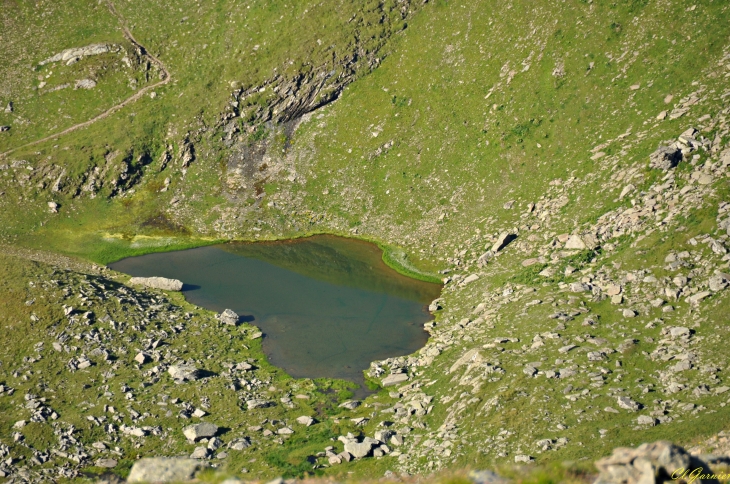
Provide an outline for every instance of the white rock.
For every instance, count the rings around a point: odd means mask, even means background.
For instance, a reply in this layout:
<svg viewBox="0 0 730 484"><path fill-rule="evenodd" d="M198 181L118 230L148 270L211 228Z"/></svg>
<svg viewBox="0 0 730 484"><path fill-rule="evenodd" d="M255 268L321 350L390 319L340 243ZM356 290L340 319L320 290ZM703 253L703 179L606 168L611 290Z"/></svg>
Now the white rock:
<svg viewBox="0 0 730 484"><path fill-rule="evenodd" d="M515 455L514 459L515 463L530 463L534 461L533 457L528 455L518 454L519 455Z"/></svg>
<svg viewBox="0 0 730 484"><path fill-rule="evenodd" d="M134 360L141 364L147 363L150 359L149 355L144 352L140 352L135 356Z"/></svg>
<svg viewBox="0 0 730 484"><path fill-rule="evenodd" d="M307 426L307 427L312 425L315 423L315 419L309 416L301 416L296 419L297 423Z"/></svg>
<svg viewBox="0 0 730 484"><path fill-rule="evenodd" d="M132 277L128 283L135 285L140 285L152 288L171 291L181 291L183 286L182 282L178 280L161 277Z"/></svg>

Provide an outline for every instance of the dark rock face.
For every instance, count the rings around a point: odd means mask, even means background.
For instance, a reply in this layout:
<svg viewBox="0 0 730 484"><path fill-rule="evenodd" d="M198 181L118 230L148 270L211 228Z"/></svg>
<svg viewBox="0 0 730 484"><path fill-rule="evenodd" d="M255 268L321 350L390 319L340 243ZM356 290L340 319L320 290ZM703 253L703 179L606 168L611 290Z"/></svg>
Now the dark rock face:
<svg viewBox="0 0 730 484"><path fill-rule="evenodd" d="M660 146L655 152L650 155L650 167L666 171L678 165L682 158L682 151L676 148L665 146Z"/></svg>

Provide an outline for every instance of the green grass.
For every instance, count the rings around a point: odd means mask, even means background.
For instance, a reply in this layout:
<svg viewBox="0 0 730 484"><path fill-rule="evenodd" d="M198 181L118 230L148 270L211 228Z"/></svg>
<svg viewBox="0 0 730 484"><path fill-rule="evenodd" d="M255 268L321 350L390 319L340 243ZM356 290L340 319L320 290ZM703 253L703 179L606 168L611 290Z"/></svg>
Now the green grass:
<svg viewBox="0 0 730 484"><path fill-rule="evenodd" d="M248 2L222 0L205 4L184 0L171 9L162 2L116 5L134 36L169 68L173 82L89 128L11 154L0 165L23 161L28 165L0 170L0 239L2 243L66 254L103 264L129 256L235 240L275 240L328 232L377 242L386 264L407 276L436 283L443 269L459 274L480 273L479 281L460 289L447 286L436 330L476 317L473 311L482 302L494 309L487 329L477 327L461 335L438 335L441 353L430 368L411 368L422 381L436 381L423 391L436 397L433 412L416 419L415 434L435 433L449 415L448 395L478 399L457 416L462 426L451 457L417 456L411 470L423 472L443 466L476 467L501 465L516 453L535 455L541 468L523 482L581 481L586 462L616 447L664 437L687 443L722 429L729 416L718 395L697 398L715 413L683 414L667 425L632 430L637 414L602 412L617 403L605 388L620 387L649 407L654 400L680 399L656 388L644 395L637 379L652 383L668 363L647 359L665 325L694 325L696 314L681 300L674 314L643 306L637 319L624 320L618 311L642 298L624 281L628 302L621 306L566 292L560 286L607 270L615 282L626 272L651 268L657 278L677 275L662 268L668 252L710 250L689 244L691 237L715 233L718 202L730 196L727 180L718 180L704 205L680 215L668 231L657 230L640 240L628 233L611 240L612 250L584 251L549 264L556 274L546 279L537 274L549 265L520 266L524 259L537 257L557 235L584 229L609 210L623 209L664 175L647 168L648 156L657 146L724 107L725 74L713 72L730 36L726 3L701 0L693 11L680 1L570 2L442 1L405 7L395 2ZM105 4L52 5L13 3L0 12L0 22L10 25L0 63L0 124L13 126L0 136L2 152L89 118L130 94L129 76L136 77L138 89L150 82L139 70L129 74L114 55L87 59L71 66L35 66L41 60L65 48L99 42L126 43ZM236 474L245 466L256 476L304 475L315 470L306 458L322 449L332 436L356 429L345 418L338 428L330 418L343 414L335 404L351 394L346 382L296 381L262 362L261 373L283 388L306 387L311 400L297 410L320 414L326 422L310 434L298 433L283 446L261 444L225 471ZM50 277L47 268L5 258L4 330L17 341L41 340L63 317L53 305L24 306L28 278ZM268 81L335 71L323 90L328 94L341 74L355 78L336 101L316 110L288 138L269 109L278 98ZM222 385L176 387L164 382L139 393L151 406L158 391L193 399L212 392L216 406L243 433L247 424L273 416L263 411L244 413ZM445 372L470 347L508 372L474 390ZM705 355L723 355L728 296L710 297L697 330ZM86 440L100 436L72 405L98 398L99 368L93 368L94 385L84 389L78 374L60 392L65 420L78 425ZM634 336L640 343L623 353L611 353L603 363L588 363L583 352L559 354L556 348L587 335L606 338L615 346ZM211 344L226 358L264 358L259 346L243 351L231 344L227 334L200 327L201 337L175 346L201 358ZM525 361L543 361L543 370L581 364L586 372L611 369L606 386L595 390L583 373L570 380L527 378L522 372ZM316 471L336 478L381 476L397 464L383 457ZM266 145L268 158L252 162L245 189L229 184L237 149ZM473 263L501 231L517 229L520 237L483 269ZM48 85L94 75L100 80L93 91L68 89L41 95L34 88L52 70ZM680 119L657 122L656 115L704 85L702 100ZM148 443L128 454L187 453L193 449L177 441ZM0 398L1 433L9 436L18 409ZM566 202L542 219L526 212L527 204L561 200ZM50 437L47 427L32 424L25 433L29 444L43 447ZM569 436L565 449L537 453L535 440ZM19 362L34 351L21 343L4 349L3 361ZM186 138L195 145L195 160L183 171L179 153ZM206 322L212 317L173 294L168 300ZM233 112L240 133L226 141L221 116ZM529 351L535 334L558 331L561 339ZM52 380L64 374L63 366L47 357L39 363ZM231 91L265 86L233 109ZM521 339L499 351L481 347L504 335ZM567 384L592 392L569 403L562 393ZM577 308L588 311L563 324L548 316ZM681 377L689 387L710 382L698 370ZM19 395L41 382L41 370L17 385ZM496 299L507 288L519 299L496 307ZM501 397L499 410L479 411L493 395ZM564 460L579 461L579 471L551 467ZM622 201L617 194L630 182L637 189ZM119 379L141 384L140 375L130 370ZM502 458L490 451L503 442L510 453ZM594 147L609 142L602 157L592 160ZM84 188L97 171L95 196ZM360 54L352 66L342 67L356 47ZM712 140L721 128L716 125L701 133ZM684 161L676 171L681 176L695 169ZM31 310L41 317L42 325L28 324ZM277 409L274 416L291 419L295 413ZM614 182L633 167L637 177ZM13 114L1 111L9 99L16 105ZM48 201L59 203L59 214L49 213ZM378 416L363 431L372 434L380 420ZM385 390L374 401L393 403ZM164 418L161 425L178 428L177 420ZM590 315L598 324L588 327L581 324ZM498 439L507 427L516 433ZM573 176L580 180L561 191ZM565 276L568 264L579 271Z"/></svg>

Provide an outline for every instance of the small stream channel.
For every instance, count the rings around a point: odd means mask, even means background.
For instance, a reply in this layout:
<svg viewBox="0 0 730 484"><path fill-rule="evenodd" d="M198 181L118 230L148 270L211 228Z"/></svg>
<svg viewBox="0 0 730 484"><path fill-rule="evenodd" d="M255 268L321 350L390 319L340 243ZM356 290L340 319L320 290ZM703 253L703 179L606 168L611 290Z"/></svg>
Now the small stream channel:
<svg viewBox="0 0 730 484"><path fill-rule="evenodd" d="M345 379L361 385L360 395L364 391L362 370L367 369L371 361L409 354L422 347L428 339L422 325L430 319L426 305L440 295L441 285L416 280L400 274L383 263L380 249L369 242L323 235L287 241L247 243L233 243L127 258L109 265L112 269L135 276L160 276L184 281L183 293L190 303L218 312L229 307L264 333L263 347L269 361L295 377L319 378L324 377Z"/></svg>

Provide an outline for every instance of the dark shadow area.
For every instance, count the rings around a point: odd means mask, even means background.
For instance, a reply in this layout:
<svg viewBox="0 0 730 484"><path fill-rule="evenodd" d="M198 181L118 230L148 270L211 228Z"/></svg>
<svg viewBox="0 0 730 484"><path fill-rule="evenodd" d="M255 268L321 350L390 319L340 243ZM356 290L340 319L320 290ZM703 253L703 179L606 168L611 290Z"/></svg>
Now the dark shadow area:
<svg viewBox="0 0 730 484"><path fill-rule="evenodd" d="M198 370L197 374L200 379L205 378L213 377L218 375L217 373L207 370Z"/></svg>

